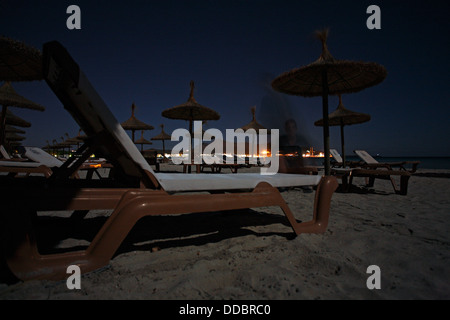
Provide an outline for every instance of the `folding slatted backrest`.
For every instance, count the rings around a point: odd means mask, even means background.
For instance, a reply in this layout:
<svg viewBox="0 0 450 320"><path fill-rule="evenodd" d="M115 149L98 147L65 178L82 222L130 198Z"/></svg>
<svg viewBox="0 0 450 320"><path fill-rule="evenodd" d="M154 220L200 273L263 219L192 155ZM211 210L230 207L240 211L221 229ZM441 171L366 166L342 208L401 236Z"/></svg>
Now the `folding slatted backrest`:
<svg viewBox="0 0 450 320"><path fill-rule="evenodd" d="M330 152L333 157L337 162L342 163L343 160L341 156L337 150L335 149L330 149Z"/></svg>
<svg viewBox="0 0 450 320"><path fill-rule="evenodd" d="M44 71L44 77L50 87L61 101L66 109L76 121L80 127L93 142L94 146L100 150L102 155L113 163L114 167L120 167L127 176L138 178L148 187L152 186L156 187L158 183L150 166L102 99L90 83L80 68L67 51L60 43L53 41L44 44L43 49Z"/></svg>
<svg viewBox="0 0 450 320"><path fill-rule="evenodd" d="M378 161L374 159L371 155L364 150L354 150L354 153L364 161L368 164L377 164L378 162Z"/></svg>

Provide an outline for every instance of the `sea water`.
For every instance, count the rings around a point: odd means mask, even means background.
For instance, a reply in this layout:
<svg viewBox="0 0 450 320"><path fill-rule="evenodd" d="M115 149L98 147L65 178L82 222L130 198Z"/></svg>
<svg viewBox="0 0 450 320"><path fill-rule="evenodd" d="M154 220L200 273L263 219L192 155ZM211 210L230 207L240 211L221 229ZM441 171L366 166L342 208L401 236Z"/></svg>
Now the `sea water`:
<svg viewBox="0 0 450 320"><path fill-rule="evenodd" d="M379 163L388 162L415 161L421 161L417 168L420 169L450 169L450 157L374 157ZM324 158L304 158L304 164L306 165L319 166L323 166L324 162ZM351 155L346 157L346 161L360 161L359 157Z"/></svg>

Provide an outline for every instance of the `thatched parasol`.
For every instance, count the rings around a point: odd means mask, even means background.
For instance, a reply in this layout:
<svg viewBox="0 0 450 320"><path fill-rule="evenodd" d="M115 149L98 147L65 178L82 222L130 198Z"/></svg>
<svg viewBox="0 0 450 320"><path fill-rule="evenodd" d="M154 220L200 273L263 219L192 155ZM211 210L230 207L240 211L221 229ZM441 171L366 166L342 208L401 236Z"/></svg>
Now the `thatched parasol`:
<svg viewBox="0 0 450 320"><path fill-rule="evenodd" d="M12 86L10 82L6 81L0 88L0 103L4 106L12 106L22 108L30 109L40 111L44 111L46 108L32 101L25 98L17 93Z"/></svg>
<svg viewBox="0 0 450 320"><path fill-rule="evenodd" d="M337 108L334 112L330 113L328 117L329 119L329 126L340 126L341 136L341 152L343 159L343 166L345 166L345 155L344 132L344 125L350 125L363 123L369 121L371 118L371 116L367 114L355 112L350 110L346 109L343 104L341 95L339 95L339 104ZM317 126L323 126L324 124L323 118L313 123Z"/></svg>
<svg viewBox="0 0 450 320"><path fill-rule="evenodd" d="M215 111L198 103L194 97L194 81L190 81L190 95L188 101L180 105L175 106L165 110L162 112L162 116L170 119L189 120L189 132L191 135L192 140L193 138L193 121L200 120L220 120L220 115ZM193 160L193 152L191 152L191 160Z"/></svg>
<svg viewBox="0 0 450 320"><path fill-rule="evenodd" d="M60 146L60 142L59 144L55 138L54 140L53 138L51 147L54 153L56 154L56 150L62 149L64 147Z"/></svg>
<svg viewBox="0 0 450 320"><path fill-rule="evenodd" d="M0 81L24 81L39 80L43 79L42 62L42 55L41 51L32 47L28 46L21 42L0 36Z"/></svg>
<svg viewBox="0 0 450 320"><path fill-rule="evenodd" d="M5 123L11 125L22 127L29 127L32 125L29 122L15 115L9 110L7 110L6 113L5 119ZM4 123L3 121L3 117L0 113L0 123Z"/></svg>
<svg viewBox="0 0 450 320"><path fill-rule="evenodd" d="M136 107L134 101L131 107L132 111L132 114L130 118L121 124L124 129L127 130L131 130L132 132L132 140L134 143L135 137L135 131L138 130L152 130L155 128L154 127L143 122L139 120L135 117L135 109Z"/></svg>
<svg viewBox="0 0 450 320"><path fill-rule="evenodd" d="M70 153L71 145L72 147L73 143L69 141L67 141L63 136L59 138L63 139L62 140L62 142L57 145L63 150L64 154L65 153L65 149L68 148L68 153ZM66 135L68 136L67 133Z"/></svg>
<svg viewBox="0 0 450 320"><path fill-rule="evenodd" d="M75 146L76 144L77 148L80 146L80 143L83 143L87 136L83 135L81 135L81 130L82 129L78 130L78 135L75 135L77 136L71 138L67 132L66 134L66 138L67 136L66 142L68 142Z"/></svg>
<svg viewBox="0 0 450 320"><path fill-rule="evenodd" d="M163 145L163 158L165 158L165 140L171 140L171 136L167 134L164 130L164 124L162 124L160 125L161 129L161 133L151 138L151 140L161 140Z"/></svg>
<svg viewBox="0 0 450 320"><path fill-rule="evenodd" d="M147 140L143 137L144 131L145 130L141 130L141 135L140 139L139 139L133 142L136 144L140 144L141 146L141 152L143 152L143 146L144 144L149 145L150 145L153 143Z"/></svg>
<svg viewBox="0 0 450 320"><path fill-rule="evenodd" d="M387 75L386 69L382 66L373 62L361 62L341 60L337 60L332 56L328 50L326 42L328 34L328 29L316 33L322 44L322 53L319 59L308 65L283 73L272 81L272 87L279 92L307 97L322 96L323 104L323 119L324 123L323 127L325 162L325 174L330 175L329 127L328 118L328 95L333 95L343 93L352 93L357 92L374 85L381 83Z"/></svg>
<svg viewBox="0 0 450 320"><path fill-rule="evenodd" d="M5 134L5 141L21 141L25 139L25 137L18 135L15 133L9 133L9 132Z"/></svg>
<svg viewBox="0 0 450 320"><path fill-rule="evenodd" d="M25 134L25 131L14 127L9 125L6 125L5 128L5 132L8 133L14 133Z"/></svg>
<svg viewBox="0 0 450 320"><path fill-rule="evenodd" d="M41 148L44 150L49 151L49 153L51 152L52 148L52 147L47 139L46 142L47 144L43 147Z"/></svg>
<svg viewBox="0 0 450 320"><path fill-rule="evenodd" d="M266 129L268 133L271 131L259 123L256 119L255 115L256 111L256 106L253 106L251 109L252 117L252 121L250 122L246 125L240 128L243 129L245 131L249 129L254 129L258 134L261 129Z"/></svg>
<svg viewBox="0 0 450 320"><path fill-rule="evenodd" d="M0 124L0 145L3 144L5 131L6 121L6 116L7 108L11 106L14 107L24 108L41 111L43 111L46 109L44 107L25 98L20 95L15 91L11 85L11 83L7 81L0 88L0 103L2 106L2 111L1 115L2 121Z"/></svg>
<svg viewBox="0 0 450 320"><path fill-rule="evenodd" d="M256 105L251 108L252 117L252 121L250 122L246 125L240 128L246 131L249 129L254 129L257 135L260 131L261 130L265 129L270 135L270 129L265 128L265 127L258 122L257 121L255 116L256 112ZM252 155L253 156L254 156L256 152L255 135L251 135L253 140L252 142L253 150L249 150Z"/></svg>

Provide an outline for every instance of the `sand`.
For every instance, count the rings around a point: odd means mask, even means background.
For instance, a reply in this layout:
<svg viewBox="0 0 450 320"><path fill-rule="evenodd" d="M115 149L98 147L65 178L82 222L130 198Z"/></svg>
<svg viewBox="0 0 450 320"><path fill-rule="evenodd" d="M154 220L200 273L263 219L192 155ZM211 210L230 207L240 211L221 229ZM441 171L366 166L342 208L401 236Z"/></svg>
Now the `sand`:
<svg viewBox="0 0 450 320"><path fill-rule="evenodd" d="M337 193L333 195L329 225L325 234L303 234L293 238L281 212L276 208L249 209L242 211L196 214L171 217L150 217L140 221L107 267L81 276L81 290L68 290L65 281L31 281L0 284L0 299L191 299L196 300L229 299L284 300L311 299L450 299L450 179L431 170L419 170L420 175L411 177L407 196L395 195L389 181L376 181L374 190L367 192ZM298 220L310 220L314 194L300 188L281 191ZM380 289L367 289L367 279L372 275L366 272L371 264L380 267ZM92 228L103 221L109 211L90 212L83 223ZM88 232L69 239L60 242L59 247L87 245ZM53 213L53 217L68 215L63 212ZM363 184L362 178L357 183Z"/></svg>

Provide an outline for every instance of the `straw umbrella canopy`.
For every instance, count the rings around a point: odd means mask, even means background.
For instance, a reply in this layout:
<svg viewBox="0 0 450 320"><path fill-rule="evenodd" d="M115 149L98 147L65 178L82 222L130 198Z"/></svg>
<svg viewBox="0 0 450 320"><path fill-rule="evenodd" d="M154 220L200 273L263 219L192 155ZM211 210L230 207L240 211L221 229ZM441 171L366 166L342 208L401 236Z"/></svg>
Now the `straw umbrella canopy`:
<svg viewBox="0 0 450 320"><path fill-rule="evenodd" d="M14 127L9 125L6 125L5 128L5 132L8 133L14 133L25 134L25 131Z"/></svg>
<svg viewBox="0 0 450 320"><path fill-rule="evenodd" d="M135 117L135 109L136 107L134 101L131 107L132 111L132 114L130 118L122 123L121 122L122 127L126 130L130 130L132 133L132 139L134 143L135 137L135 131L138 130L152 130L155 128L154 127L143 122L139 120Z"/></svg>
<svg viewBox="0 0 450 320"><path fill-rule="evenodd" d="M162 116L170 119L174 119L185 120L189 121L189 132L191 135L192 140L193 138L193 121L200 120L219 120L221 115L214 110L204 106L200 104L195 100L194 95L194 81L190 81L190 95L188 99L185 103L167 109L162 112ZM191 152L191 160L193 160L193 152Z"/></svg>
<svg viewBox="0 0 450 320"><path fill-rule="evenodd" d="M56 150L58 150L62 149L62 146L60 146L60 142L59 144L55 138L54 140L53 138L51 147L54 153L56 153Z"/></svg>
<svg viewBox="0 0 450 320"><path fill-rule="evenodd" d="M0 81L24 81L39 80L43 79L42 56L41 51L37 49L24 44L24 43L6 37L0 36Z"/></svg>
<svg viewBox="0 0 450 320"><path fill-rule="evenodd" d="M253 106L251 109L252 117L252 121L250 122L246 125L240 128L243 129L245 131L249 129L253 129L257 132L255 133L259 133L260 130L265 129L269 132L268 133L271 131L259 123L256 119L255 115L256 111L256 106Z"/></svg>
<svg viewBox="0 0 450 320"><path fill-rule="evenodd" d="M160 125L161 129L161 133L151 138L151 140L158 140L162 141L163 149L163 158L165 158L165 140L171 140L171 136L164 131L164 124L162 124Z"/></svg>
<svg viewBox="0 0 450 320"><path fill-rule="evenodd" d="M2 106L2 121L0 125L0 144L2 144L4 140L5 129L6 123L6 112L8 107L10 106L35 110L40 111L44 111L45 109L44 107L23 97L16 92L11 85L10 81L6 81L0 88L0 103Z"/></svg>
<svg viewBox="0 0 450 320"><path fill-rule="evenodd" d="M15 133L6 133L5 136L5 141L9 141L7 142L14 141L21 141L25 139L25 137L18 135Z"/></svg>
<svg viewBox="0 0 450 320"><path fill-rule="evenodd" d="M21 143L21 141L25 140L25 137L19 135L15 133L5 133L5 144L10 147L18 145L22 144Z"/></svg>
<svg viewBox="0 0 450 320"><path fill-rule="evenodd" d="M43 150L50 151L52 150L52 146L50 144L48 140L46 140L46 144L47 143L44 147L42 147Z"/></svg>
<svg viewBox="0 0 450 320"><path fill-rule="evenodd" d="M32 101L25 98L17 93L14 89L9 81L0 86L0 103L4 106L12 106L22 108L30 109L40 111L44 111L46 108Z"/></svg>
<svg viewBox="0 0 450 320"><path fill-rule="evenodd" d="M332 95L358 92L364 89L381 83L387 76L387 71L382 65L372 62L360 62L335 59L328 50L326 42L328 35L328 30L327 29L316 33L322 44L322 54L317 60L310 64L292 70L284 73L279 76L272 81L272 87L279 92L307 97L322 96L323 130L325 161L325 175L330 175L329 127L328 112L328 95Z"/></svg>
<svg viewBox="0 0 450 320"><path fill-rule="evenodd" d="M343 166L345 166L346 159L345 158L344 128L344 126L349 125L358 124L370 121L371 116L367 114L355 112L345 108L342 102L342 97L343 96L339 95L339 104L335 111L329 114L329 126L340 126L341 142L341 152L343 159ZM323 118L313 123L317 126L323 126L324 124Z"/></svg>
<svg viewBox="0 0 450 320"><path fill-rule="evenodd" d="M255 117L256 111L256 105L251 108L252 117L252 121L251 121L246 125L240 128L246 131L249 129L254 129L257 135L258 134L259 134L261 130L265 129L270 135L270 129L268 129L262 125L256 120L256 115ZM254 156L256 150L255 149L256 146L254 142L255 136L256 135L252 135L253 142L252 140L252 142L253 150L249 150L249 153L252 153L252 156Z"/></svg>
<svg viewBox="0 0 450 320"><path fill-rule="evenodd" d="M3 117L0 113L0 123L5 123L11 125L22 127L26 128L31 127L31 123L15 115L9 110L6 111L5 122L3 122Z"/></svg>
<svg viewBox="0 0 450 320"><path fill-rule="evenodd" d="M82 135L81 134L82 129L79 129L78 135L74 137L68 137L70 136L66 133L67 138L66 141L72 143L72 145L76 145L77 147L78 148L81 142L82 144L87 137L88 136Z"/></svg>
<svg viewBox="0 0 450 320"><path fill-rule="evenodd" d="M67 141L63 136L59 138L63 139L62 140L62 142L57 145L63 150L64 154L65 153L65 149L68 148L68 153L70 153L71 145L72 147L73 143L69 141Z"/></svg>
<svg viewBox="0 0 450 320"><path fill-rule="evenodd" d="M143 137L144 131L145 130L141 130L141 135L140 139L139 139L133 142L136 144L140 144L141 146L141 153L143 150L143 146L144 144L149 145L150 145L153 143L147 140Z"/></svg>

